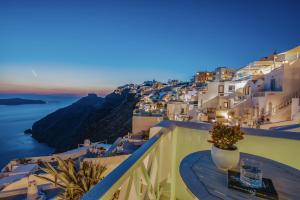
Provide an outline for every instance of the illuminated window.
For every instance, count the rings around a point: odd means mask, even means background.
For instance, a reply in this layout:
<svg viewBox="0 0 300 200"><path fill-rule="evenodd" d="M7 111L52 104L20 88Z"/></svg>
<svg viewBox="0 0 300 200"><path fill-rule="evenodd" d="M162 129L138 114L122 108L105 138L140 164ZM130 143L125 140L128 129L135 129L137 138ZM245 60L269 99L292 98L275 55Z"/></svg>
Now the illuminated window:
<svg viewBox="0 0 300 200"><path fill-rule="evenodd" d="M228 102L224 102L224 108L228 108Z"/></svg>
<svg viewBox="0 0 300 200"><path fill-rule="evenodd" d="M224 85L219 85L218 88L218 92L220 93L224 93Z"/></svg>

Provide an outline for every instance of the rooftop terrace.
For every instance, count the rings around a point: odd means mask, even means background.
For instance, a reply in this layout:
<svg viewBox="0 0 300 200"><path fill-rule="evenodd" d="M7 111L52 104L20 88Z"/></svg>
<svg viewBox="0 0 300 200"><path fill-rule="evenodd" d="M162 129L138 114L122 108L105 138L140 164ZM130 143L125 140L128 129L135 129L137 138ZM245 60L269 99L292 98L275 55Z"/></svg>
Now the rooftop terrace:
<svg viewBox="0 0 300 200"><path fill-rule="evenodd" d="M193 193L188 190L181 177L179 171L180 164L183 158L192 153L203 150L210 150L211 144L207 142L209 135L210 124L201 123L170 121L164 121L150 129L150 139L141 147L137 150L126 160L107 176L82 198L83 200L100 199L109 200L113 198L118 199L195 199ZM247 128L243 130L246 132L245 139L239 142L237 146L241 152L259 156L270 159L299 170L300 168L300 134L294 132L254 129Z"/></svg>

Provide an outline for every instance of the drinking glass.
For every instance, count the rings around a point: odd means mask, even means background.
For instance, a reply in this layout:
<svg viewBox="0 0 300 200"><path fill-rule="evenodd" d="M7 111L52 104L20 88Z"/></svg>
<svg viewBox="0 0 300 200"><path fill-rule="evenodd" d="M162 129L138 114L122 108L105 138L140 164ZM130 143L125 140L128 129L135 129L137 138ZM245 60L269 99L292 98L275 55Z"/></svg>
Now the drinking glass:
<svg viewBox="0 0 300 200"><path fill-rule="evenodd" d="M262 187L262 174L261 163L255 160L249 159L243 159L241 160L240 169L240 181L245 185L252 188L258 188Z"/></svg>

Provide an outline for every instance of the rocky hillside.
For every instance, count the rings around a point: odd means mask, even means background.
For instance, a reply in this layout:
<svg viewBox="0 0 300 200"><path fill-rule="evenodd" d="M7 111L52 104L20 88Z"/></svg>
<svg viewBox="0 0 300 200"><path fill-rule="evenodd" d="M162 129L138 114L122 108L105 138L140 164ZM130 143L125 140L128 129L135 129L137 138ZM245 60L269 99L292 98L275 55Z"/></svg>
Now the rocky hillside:
<svg viewBox="0 0 300 200"><path fill-rule="evenodd" d="M108 142L113 142L118 137L127 134L131 129L132 112L138 99L134 97L134 95L129 93L129 91L124 91L120 94L112 93L103 98L92 95L82 98L80 100L69 106L58 110L52 113L40 120L34 123L32 130L32 136L39 141L46 143L50 146L56 148L56 152L60 152L77 147L77 144L82 143L84 139L88 138L94 141L108 140Z"/></svg>

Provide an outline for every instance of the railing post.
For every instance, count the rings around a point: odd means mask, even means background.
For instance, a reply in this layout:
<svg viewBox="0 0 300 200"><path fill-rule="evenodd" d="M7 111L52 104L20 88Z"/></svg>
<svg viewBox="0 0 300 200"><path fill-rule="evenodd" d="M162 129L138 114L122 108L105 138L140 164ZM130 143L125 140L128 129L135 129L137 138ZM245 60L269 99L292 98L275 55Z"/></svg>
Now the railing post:
<svg viewBox="0 0 300 200"><path fill-rule="evenodd" d="M133 183L134 181L134 186L136 195L136 199L139 200L141 200L141 192L140 194L141 189L141 185L140 172L139 174L140 170L141 169L137 169L134 173L133 178L134 176L134 180Z"/></svg>
<svg viewBox="0 0 300 200"><path fill-rule="evenodd" d="M155 176L156 176L154 184L154 187L157 193L156 197L157 197L158 200L160 197L161 192L160 189L160 181L159 177L160 171L160 160L161 162L160 157L161 157L160 154L160 149L158 145L157 149L157 153L156 162L157 168ZM161 144L161 140L160 142L159 146Z"/></svg>
<svg viewBox="0 0 300 200"><path fill-rule="evenodd" d="M171 200L175 200L176 198L176 176L177 164L176 166L177 159L176 161L177 153L177 132L175 128L172 132L172 137L171 135L172 140L172 144L171 149L172 149L171 156L171 189L171 194L170 198Z"/></svg>
<svg viewBox="0 0 300 200"><path fill-rule="evenodd" d="M133 176L130 176L127 181L126 180L122 187L120 193L119 200L124 200L129 199L130 192L132 188Z"/></svg>

